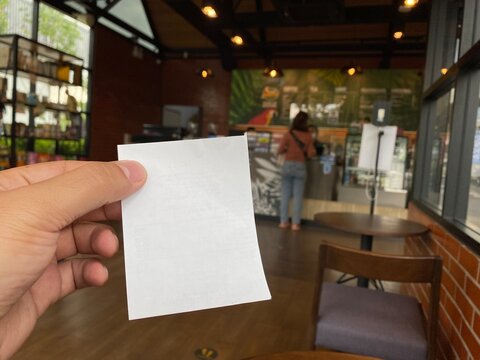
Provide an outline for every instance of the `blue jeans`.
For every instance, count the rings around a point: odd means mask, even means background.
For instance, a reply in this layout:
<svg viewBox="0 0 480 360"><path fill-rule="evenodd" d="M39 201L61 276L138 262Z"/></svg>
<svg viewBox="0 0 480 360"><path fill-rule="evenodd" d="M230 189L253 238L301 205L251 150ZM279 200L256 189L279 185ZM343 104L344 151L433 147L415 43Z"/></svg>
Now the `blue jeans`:
<svg viewBox="0 0 480 360"><path fill-rule="evenodd" d="M300 224L302 206L306 175L306 167L305 163L293 161L285 161L282 170L281 200L280 209L280 219L281 223L287 223L289 218L288 214L289 200L293 194L293 205L292 224Z"/></svg>

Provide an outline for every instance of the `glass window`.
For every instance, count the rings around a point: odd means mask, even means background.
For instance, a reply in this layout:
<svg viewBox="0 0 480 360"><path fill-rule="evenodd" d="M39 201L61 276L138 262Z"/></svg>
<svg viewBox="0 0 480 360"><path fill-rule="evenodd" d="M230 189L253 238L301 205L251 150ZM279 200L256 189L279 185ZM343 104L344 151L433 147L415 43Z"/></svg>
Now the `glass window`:
<svg viewBox="0 0 480 360"><path fill-rule="evenodd" d="M436 101L434 117L429 120L434 122L432 129L431 140L432 138L430 153L431 151L430 163L428 164L427 181L428 186L425 200L432 206L438 210L442 210L446 176L446 171L450 133L451 118L454 96L454 89L441 97Z"/></svg>
<svg viewBox="0 0 480 360"><path fill-rule="evenodd" d="M32 34L33 0L0 0L0 34L18 34L30 38Z"/></svg>
<svg viewBox="0 0 480 360"><path fill-rule="evenodd" d="M110 13L141 32L151 38L153 38L153 34L144 9L142 2L139 0L131 0L127 1L121 1L114 5L110 11Z"/></svg>
<svg viewBox="0 0 480 360"><path fill-rule="evenodd" d="M434 75L434 79L439 78L442 74L442 69L447 69L455 63L458 59L460 48L460 44L462 29L464 0L448 0L446 3L445 22L445 26L441 37L441 41L438 43L441 48L440 53L440 59L436 63L436 67Z"/></svg>
<svg viewBox="0 0 480 360"><path fill-rule="evenodd" d="M471 181L469 191L469 196L467 214L467 225L473 227L477 230L480 230L480 105L477 111L476 128L474 140L474 144L472 160L471 171Z"/></svg>
<svg viewBox="0 0 480 360"><path fill-rule="evenodd" d="M85 66L88 66L90 41L90 28L86 25L58 11L47 5L40 4L39 27L38 40L42 43L72 55L78 56L84 60Z"/></svg>

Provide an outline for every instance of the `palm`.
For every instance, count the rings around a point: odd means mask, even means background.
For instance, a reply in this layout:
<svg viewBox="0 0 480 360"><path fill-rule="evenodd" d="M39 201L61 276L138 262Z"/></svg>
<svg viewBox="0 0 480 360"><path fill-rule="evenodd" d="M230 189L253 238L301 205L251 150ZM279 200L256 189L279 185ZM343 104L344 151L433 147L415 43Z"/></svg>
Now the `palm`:
<svg viewBox="0 0 480 360"><path fill-rule="evenodd" d="M7 289L0 294L0 350L5 345L7 357L15 351L31 332L39 316L53 303L77 289L91 285L100 286L107 280L108 275L103 266L97 261L90 258L72 258L79 254L87 254L105 256L112 256L117 250L118 240L109 227L92 221L119 218L120 212L118 204L107 205L86 214L77 214L71 217L59 208L54 217L40 210L58 206L52 195L33 199L27 202L18 202L18 198L28 198L30 188L43 181L80 167L83 163L50 163L14 171L0 172L0 213L0 223L2 223L2 234L0 238L0 289ZM16 254L15 259L7 258L9 253Z"/></svg>

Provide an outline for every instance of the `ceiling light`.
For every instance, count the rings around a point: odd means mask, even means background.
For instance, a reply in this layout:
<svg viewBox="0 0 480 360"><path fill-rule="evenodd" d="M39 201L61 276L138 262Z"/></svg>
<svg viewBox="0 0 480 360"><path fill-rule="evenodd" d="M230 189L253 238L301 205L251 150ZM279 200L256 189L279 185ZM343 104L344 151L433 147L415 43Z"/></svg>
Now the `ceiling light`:
<svg viewBox="0 0 480 360"><path fill-rule="evenodd" d="M394 39L398 40L402 38L404 35L405 34L401 31L395 31L393 34Z"/></svg>
<svg viewBox="0 0 480 360"><path fill-rule="evenodd" d="M443 68L439 71L443 74L441 75L445 75L448 71L448 68Z"/></svg>
<svg viewBox="0 0 480 360"><path fill-rule="evenodd" d="M404 2L403 6L408 7L406 8L411 8L416 6L418 4L419 0L404 0Z"/></svg>
<svg viewBox="0 0 480 360"><path fill-rule="evenodd" d="M272 66L267 66L264 70L263 75L267 77L274 78L284 77L283 76L283 71L279 68L277 66L271 65Z"/></svg>
<svg viewBox="0 0 480 360"><path fill-rule="evenodd" d="M200 77L202 77L204 79L211 77L213 77L213 73L212 69L208 68L202 68L198 73Z"/></svg>
<svg viewBox="0 0 480 360"><path fill-rule="evenodd" d="M238 35L233 35L231 38L231 42L236 45L238 46L242 46L244 44L244 40L243 39L240 35L236 34Z"/></svg>
<svg viewBox="0 0 480 360"><path fill-rule="evenodd" d="M350 76L363 73L363 71L361 67L357 65L349 65L351 66L346 66L341 69L342 73L343 73Z"/></svg>
<svg viewBox="0 0 480 360"><path fill-rule="evenodd" d="M212 4L208 1L204 1L202 4L201 9L204 15L210 18L217 18L218 16L218 14L216 10Z"/></svg>

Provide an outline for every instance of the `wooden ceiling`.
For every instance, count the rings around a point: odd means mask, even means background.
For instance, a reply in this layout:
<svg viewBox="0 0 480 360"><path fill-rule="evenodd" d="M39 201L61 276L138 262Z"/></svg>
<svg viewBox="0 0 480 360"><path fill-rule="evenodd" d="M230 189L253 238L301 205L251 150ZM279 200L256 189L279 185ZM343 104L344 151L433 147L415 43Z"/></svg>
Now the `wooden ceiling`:
<svg viewBox="0 0 480 360"><path fill-rule="evenodd" d="M383 56L387 67L392 56L414 55L423 56L425 52L429 9L430 5L428 1L422 1L408 13L399 12L400 0L222 0L211 1L217 8L220 16L216 19L210 19L204 16L200 9L203 0L144 0L160 43L166 50L163 55L167 57L188 53L190 57L204 57L221 56L226 65L234 66L235 60L242 58L260 58L267 59L287 57L324 56L343 54L350 56ZM240 32L246 41L245 46L237 47L231 44L229 39L233 32ZM393 33L397 27L403 27L406 36L400 40L393 40Z"/></svg>
<svg viewBox="0 0 480 360"><path fill-rule="evenodd" d="M238 60L251 59L262 59L266 61L283 58L309 58L334 56L363 57L381 57L380 67L389 68L392 59L406 56L425 57L430 0L420 0L418 5L407 13L398 10L403 0L138 0L144 7L154 35L154 39L149 38L118 19L114 19L108 10L124 0L101 0L108 5L102 9L95 0L73 0L78 4L82 4L88 12L94 15L96 19L103 17L128 30L137 37L154 45L159 51L159 56L167 59L187 56L191 58L221 58L225 69L234 69ZM200 10L203 1L208 1L215 6L219 15L217 19L207 18ZM238 47L231 43L230 38L234 32L241 34L245 41L244 46ZM69 10L68 1L43 0L65 11ZM405 36L399 40L393 40L393 33L398 28L403 28Z"/></svg>

